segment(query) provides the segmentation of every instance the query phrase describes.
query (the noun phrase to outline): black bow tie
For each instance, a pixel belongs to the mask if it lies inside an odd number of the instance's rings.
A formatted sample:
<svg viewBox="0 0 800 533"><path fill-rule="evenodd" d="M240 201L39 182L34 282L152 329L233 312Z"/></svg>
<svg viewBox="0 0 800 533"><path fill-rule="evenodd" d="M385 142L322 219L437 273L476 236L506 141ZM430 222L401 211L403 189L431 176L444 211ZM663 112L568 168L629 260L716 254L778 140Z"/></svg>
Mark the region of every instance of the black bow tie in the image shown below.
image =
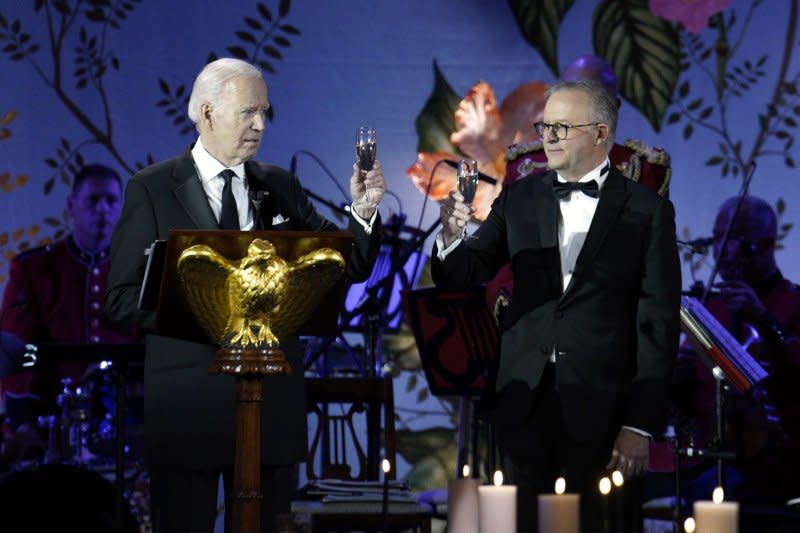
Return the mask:
<svg viewBox="0 0 800 533"><path fill-rule="evenodd" d="M599 187L597 181L593 180L586 182L565 182L555 181L553 185L553 189L555 196L559 199L565 199L574 191L580 191L589 196L597 199L599 192Z"/></svg>

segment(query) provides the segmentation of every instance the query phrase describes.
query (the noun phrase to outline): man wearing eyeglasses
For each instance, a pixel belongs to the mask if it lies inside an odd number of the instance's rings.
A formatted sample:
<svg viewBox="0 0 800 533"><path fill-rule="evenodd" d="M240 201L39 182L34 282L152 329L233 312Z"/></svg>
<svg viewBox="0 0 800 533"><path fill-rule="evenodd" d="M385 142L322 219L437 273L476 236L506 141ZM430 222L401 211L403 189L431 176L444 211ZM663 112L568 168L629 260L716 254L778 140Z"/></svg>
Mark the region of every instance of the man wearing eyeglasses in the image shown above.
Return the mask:
<svg viewBox="0 0 800 533"><path fill-rule="evenodd" d="M440 215L443 226L434 248L433 273L435 284L444 289L461 289L490 279L502 265L512 262L516 295L508 311L508 328L503 332L496 385L497 401L494 420L500 447L507 459L506 472L518 486L518 532L537 531L537 494L551 492L556 478L564 476L568 491L581 493L581 521L583 531L602 530L602 505L597 487L600 477L618 469L626 478L625 531L637 530L637 484L633 482L647 467L649 436L660 433L679 332L680 271L675 239L674 211L671 202L629 180L609 164L608 153L614 141L618 112L615 99L599 82L586 80L557 83L548 92L542 122L535 126L544 144L550 172L515 182L502 191L487 218L470 239L463 239L471 209L456 190L442 203Z"/></svg>

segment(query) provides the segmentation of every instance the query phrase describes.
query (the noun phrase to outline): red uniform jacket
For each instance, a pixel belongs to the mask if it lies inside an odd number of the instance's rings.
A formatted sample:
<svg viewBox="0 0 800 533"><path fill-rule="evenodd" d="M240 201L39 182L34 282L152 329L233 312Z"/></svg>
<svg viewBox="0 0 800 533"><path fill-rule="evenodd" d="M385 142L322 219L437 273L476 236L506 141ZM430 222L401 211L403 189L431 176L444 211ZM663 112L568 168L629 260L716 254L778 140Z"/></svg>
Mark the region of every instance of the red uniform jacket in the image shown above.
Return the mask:
<svg viewBox="0 0 800 533"><path fill-rule="evenodd" d="M19 255L10 262L9 278L4 294L0 319L0 330L12 333L24 341L36 344L47 343L110 343L129 342L137 338L136 330L114 324L104 313L103 304L110 261L109 251L105 250L93 256L81 251L71 236L53 244L33 249ZM42 368L35 371L25 370L13 376L0 380L3 392L13 396L38 395L47 403L52 402L61 388L58 378L65 377L79 379L87 367L82 363L62 363L57 374Z"/></svg>

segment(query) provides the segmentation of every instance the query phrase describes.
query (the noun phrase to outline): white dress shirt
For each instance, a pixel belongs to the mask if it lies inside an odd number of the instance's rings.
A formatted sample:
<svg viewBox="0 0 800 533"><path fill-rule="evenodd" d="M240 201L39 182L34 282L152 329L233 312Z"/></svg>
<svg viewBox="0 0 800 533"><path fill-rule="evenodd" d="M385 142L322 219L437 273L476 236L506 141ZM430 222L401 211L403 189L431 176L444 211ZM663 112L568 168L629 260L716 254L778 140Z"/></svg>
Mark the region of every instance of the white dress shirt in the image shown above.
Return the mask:
<svg viewBox="0 0 800 533"><path fill-rule="evenodd" d="M225 181L219 174L227 168L207 152L199 137L191 152L200 181L214 215L219 222L222 206L222 192ZM248 186L245 177L244 163L229 168L236 174L232 179L232 190L237 205L239 217L239 226L241 230L252 230L254 225L253 214L248 195Z"/></svg>
<svg viewBox="0 0 800 533"><path fill-rule="evenodd" d="M562 291L566 290L571 280L578 256L585 242L609 169L609 161L607 158L603 163L593 169L578 181L583 183L595 180L598 185L598 197L594 198L578 190L570 192L568 196L559 200L559 210L558 235L562 277ZM557 179L560 183L568 181L558 174Z"/></svg>

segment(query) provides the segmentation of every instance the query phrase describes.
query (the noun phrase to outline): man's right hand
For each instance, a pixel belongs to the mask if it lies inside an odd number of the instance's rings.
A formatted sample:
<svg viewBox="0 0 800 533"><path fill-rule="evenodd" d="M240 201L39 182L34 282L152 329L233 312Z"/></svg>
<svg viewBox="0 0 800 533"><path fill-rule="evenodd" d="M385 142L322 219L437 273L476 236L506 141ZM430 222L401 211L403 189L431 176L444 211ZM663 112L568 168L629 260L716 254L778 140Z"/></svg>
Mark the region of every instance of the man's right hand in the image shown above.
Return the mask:
<svg viewBox="0 0 800 533"><path fill-rule="evenodd" d="M463 202L464 198L457 190L453 190L449 194L441 203L440 208L440 219L443 227L442 234L443 240L445 247L449 247L455 240L461 237L467 224L471 218L474 208Z"/></svg>

